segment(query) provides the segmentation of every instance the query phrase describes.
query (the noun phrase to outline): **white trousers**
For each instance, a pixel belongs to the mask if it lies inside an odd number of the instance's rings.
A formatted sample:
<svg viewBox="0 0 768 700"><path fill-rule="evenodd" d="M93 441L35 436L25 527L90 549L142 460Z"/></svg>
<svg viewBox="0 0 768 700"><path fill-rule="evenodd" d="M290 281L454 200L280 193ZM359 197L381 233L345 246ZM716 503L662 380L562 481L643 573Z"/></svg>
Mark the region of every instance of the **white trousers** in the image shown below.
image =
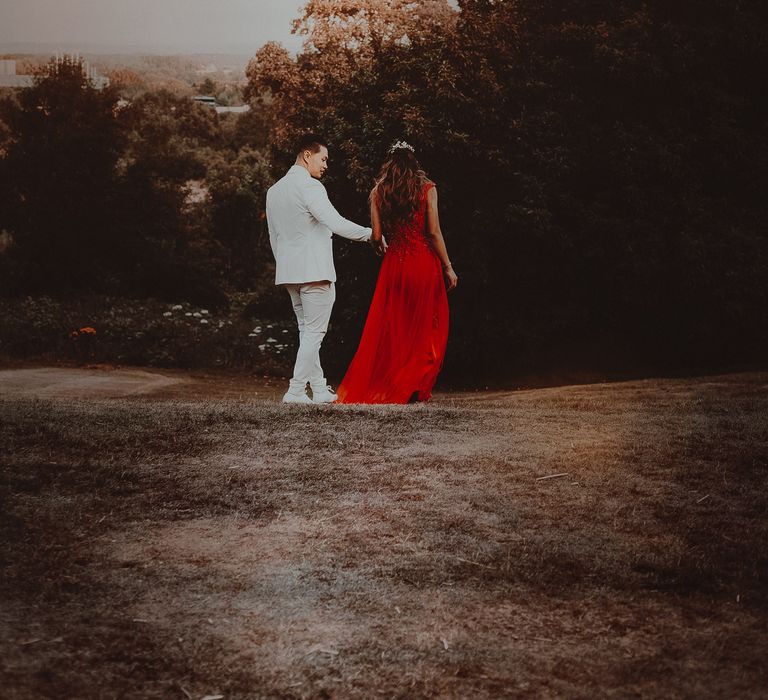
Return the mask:
<svg viewBox="0 0 768 700"><path fill-rule="evenodd" d="M313 388L322 389L327 385L320 362L319 353L322 342L327 329L336 294L334 283L326 281L300 284L284 284L290 296L297 320L299 333L299 347L295 363L293 376L290 382L290 390L296 393L304 392L309 381Z"/></svg>

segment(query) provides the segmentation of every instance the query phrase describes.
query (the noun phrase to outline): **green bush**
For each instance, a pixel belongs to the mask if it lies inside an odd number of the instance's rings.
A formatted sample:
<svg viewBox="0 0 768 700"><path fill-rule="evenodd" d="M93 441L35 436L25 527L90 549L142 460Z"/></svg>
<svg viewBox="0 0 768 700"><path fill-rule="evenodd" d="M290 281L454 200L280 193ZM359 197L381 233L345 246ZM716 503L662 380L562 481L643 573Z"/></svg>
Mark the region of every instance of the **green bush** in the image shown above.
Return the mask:
<svg viewBox="0 0 768 700"><path fill-rule="evenodd" d="M0 315L4 320L0 334L0 355L5 357L88 363L110 363L166 367L247 369L255 372L282 375L291 371L297 345L295 325L287 298L285 302L285 314L277 321L253 319L246 311L250 295L240 295L232 299L228 311L214 311L187 303L173 304L152 300L134 300L101 296L56 300L49 297L34 297L0 300ZM87 328L93 328L96 333L82 332Z"/></svg>

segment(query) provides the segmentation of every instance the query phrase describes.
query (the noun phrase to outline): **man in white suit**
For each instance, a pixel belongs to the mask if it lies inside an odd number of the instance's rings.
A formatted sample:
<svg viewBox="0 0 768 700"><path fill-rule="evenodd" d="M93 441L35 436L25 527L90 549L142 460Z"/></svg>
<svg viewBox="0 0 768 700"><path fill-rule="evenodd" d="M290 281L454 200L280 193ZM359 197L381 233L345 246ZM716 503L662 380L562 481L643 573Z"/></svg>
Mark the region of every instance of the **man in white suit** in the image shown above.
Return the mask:
<svg viewBox="0 0 768 700"><path fill-rule="evenodd" d="M299 141L296 162L283 177L267 191L266 210L271 246L276 262L276 285L284 285L290 296L298 323L300 343L289 388L282 400L287 403L329 403L336 400L336 395L327 384L319 359L319 350L327 329L335 297L336 276L333 259L331 238L333 233L352 240L367 242L371 240L371 228L360 226L342 217L330 202L325 188L320 181L328 166L328 146L318 135L310 134ZM311 400L305 390L309 382L312 392Z"/></svg>

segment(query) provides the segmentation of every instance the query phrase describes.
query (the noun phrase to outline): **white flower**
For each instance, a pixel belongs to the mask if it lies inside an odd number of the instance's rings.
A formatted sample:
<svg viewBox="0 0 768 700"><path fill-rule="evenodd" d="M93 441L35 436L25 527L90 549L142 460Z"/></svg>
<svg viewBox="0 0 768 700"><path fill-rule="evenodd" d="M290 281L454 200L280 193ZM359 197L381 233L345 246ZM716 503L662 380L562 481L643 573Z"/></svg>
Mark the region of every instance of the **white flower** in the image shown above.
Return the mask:
<svg viewBox="0 0 768 700"><path fill-rule="evenodd" d="M164 317L168 317L172 316L172 312L170 311L166 311L168 312L164 312L163 315Z"/></svg>
<svg viewBox="0 0 768 700"><path fill-rule="evenodd" d="M201 316L202 315L198 312L196 312L191 315L196 318L200 318Z"/></svg>
<svg viewBox="0 0 768 700"><path fill-rule="evenodd" d="M204 319L200 319L200 323L203 324L207 324L209 323L208 320Z"/></svg>
<svg viewBox="0 0 768 700"><path fill-rule="evenodd" d="M278 341L274 338L270 337L267 339L267 343L275 343Z"/></svg>
<svg viewBox="0 0 768 700"><path fill-rule="evenodd" d="M266 327L269 329L273 328L273 325L272 324L268 324Z"/></svg>
<svg viewBox="0 0 768 700"><path fill-rule="evenodd" d="M258 349L263 353L267 346L263 344L262 344L258 346Z"/></svg>
<svg viewBox="0 0 768 700"><path fill-rule="evenodd" d="M286 329L282 330L282 333L286 333L290 332Z"/></svg>
<svg viewBox="0 0 768 700"><path fill-rule="evenodd" d="M209 314L209 311L206 309L201 309L201 313L204 314Z"/></svg>
<svg viewBox="0 0 768 700"><path fill-rule="evenodd" d="M249 333L248 337L257 337L257 334L253 333Z"/></svg>
<svg viewBox="0 0 768 700"><path fill-rule="evenodd" d="M188 316L186 317L192 316L192 313L191 312L187 312L186 311L185 316Z"/></svg>
<svg viewBox="0 0 768 700"><path fill-rule="evenodd" d="M174 305L170 308L173 310L180 310L183 308L182 305L178 304L176 305Z"/></svg>
<svg viewBox="0 0 768 700"><path fill-rule="evenodd" d="M258 326L254 328L252 332L255 333L260 333L261 331L261 327L258 327Z"/></svg>

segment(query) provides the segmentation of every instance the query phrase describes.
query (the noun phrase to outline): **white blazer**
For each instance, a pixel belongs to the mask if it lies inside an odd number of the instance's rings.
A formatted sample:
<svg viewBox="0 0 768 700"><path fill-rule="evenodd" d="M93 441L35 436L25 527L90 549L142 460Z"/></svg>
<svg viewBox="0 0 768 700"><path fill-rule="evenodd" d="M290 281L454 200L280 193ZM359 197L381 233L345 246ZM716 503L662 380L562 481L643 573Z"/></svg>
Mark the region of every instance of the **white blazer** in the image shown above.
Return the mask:
<svg viewBox="0 0 768 700"><path fill-rule="evenodd" d="M266 197L266 211L271 246L276 262L276 285L291 283L299 284L322 280L337 281L332 250L332 233L337 234L352 240L369 241L372 232L370 228L360 226L342 217L329 201L325 187L303 167L294 164L286 175L269 188Z"/></svg>

